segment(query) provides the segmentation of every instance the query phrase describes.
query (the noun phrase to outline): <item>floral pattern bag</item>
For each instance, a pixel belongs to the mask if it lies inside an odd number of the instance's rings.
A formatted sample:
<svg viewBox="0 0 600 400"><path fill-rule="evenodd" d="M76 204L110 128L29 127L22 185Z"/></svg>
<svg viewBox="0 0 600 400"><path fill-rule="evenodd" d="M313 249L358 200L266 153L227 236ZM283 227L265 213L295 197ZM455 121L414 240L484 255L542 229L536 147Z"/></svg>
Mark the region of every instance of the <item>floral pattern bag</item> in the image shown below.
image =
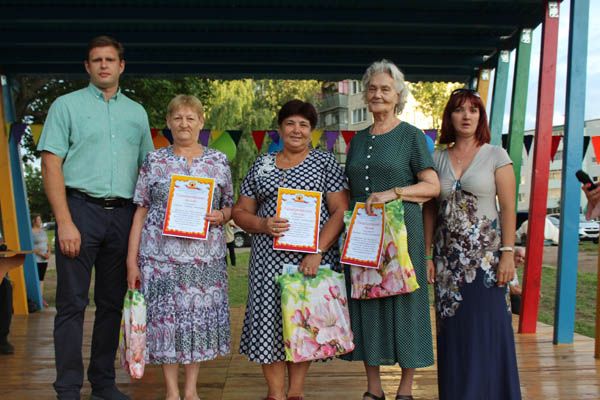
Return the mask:
<svg viewBox="0 0 600 400"><path fill-rule="evenodd" d="M316 278L307 278L301 273L285 273L276 278L281 288L281 302L283 322L283 337L285 345L286 360L294 363L327 358L344 354L354 350L353 335L351 328L344 279L344 275L329 269L319 269Z"/></svg>
<svg viewBox="0 0 600 400"><path fill-rule="evenodd" d="M146 303L144 297L140 291L128 289L125 298L119 338L119 346L120 360L122 365L126 371L132 378L141 379L144 373L146 348Z"/></svg>
<svg viewBox="0 0 600 400"><path fill-rule="evenodd" d="M404 220L404 208L401 200L396 200L385 204L383 255L380 268L365 268L357 266L350 266L352 287L351 294L352 299L372 299L410 293L419 288L413 265L408 252L407 231ZM344 218L347 229L349 224L352 213L347 211Z"/></svg>

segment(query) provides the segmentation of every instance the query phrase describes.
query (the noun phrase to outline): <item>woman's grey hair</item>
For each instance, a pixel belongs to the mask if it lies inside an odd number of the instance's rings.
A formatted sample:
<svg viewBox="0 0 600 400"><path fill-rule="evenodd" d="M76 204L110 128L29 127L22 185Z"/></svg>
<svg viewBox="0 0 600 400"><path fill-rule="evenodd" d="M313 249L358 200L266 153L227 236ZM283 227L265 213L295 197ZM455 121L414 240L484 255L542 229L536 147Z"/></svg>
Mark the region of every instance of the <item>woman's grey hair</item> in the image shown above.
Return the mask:
<svg viewBox="0 0 600 400"><path fill-rule="evenodd" d="M363 95L363 99L367 104L368 87L369 89L370 82L373 76L379 73L385 73L391 76L395 83L395 88L398 93L398 102L395 107L395 112L400 113L402 112L406 103L409 92L408 87L404 79L404 75L394 63L386 59L382 59L382 60L374 62L369 66L362 77Z"/></svg>

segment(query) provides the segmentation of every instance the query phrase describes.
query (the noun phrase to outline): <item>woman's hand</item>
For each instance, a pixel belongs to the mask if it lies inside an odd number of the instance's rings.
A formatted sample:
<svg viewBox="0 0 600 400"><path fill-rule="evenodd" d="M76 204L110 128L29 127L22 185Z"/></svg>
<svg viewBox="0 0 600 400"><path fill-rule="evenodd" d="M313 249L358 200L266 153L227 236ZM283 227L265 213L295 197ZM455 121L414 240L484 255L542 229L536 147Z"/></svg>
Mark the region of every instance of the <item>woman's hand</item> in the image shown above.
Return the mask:
<svg viewBox="0 0 600 400"><path fill-rule="evenodd" d="M515 272L514 256L512 252L502 252L499 263L497 271L497 286L503 286L512 280L513 280Z"/></svg>
<svg viewBox="0 0 600 400"><path fill-rule="evenodd" d="M134 289L139 288L139 283L141 279L141 272L137 262L137 257L134 259L127 259L127 281L129 289Z"/></svg>
<svg viewBox="0 0 600 400"><path fill-rule="evenodd" d="M428 260L426 261L427 265L427 279L429 284L433 284L435 281L435 267L433 261L434 260Z"/></svg>
<svg viewBox="0 0 600 400"><path fill-rule="evenodd" d="M318 271L318 269L322 260L322 254L307 254L302 260L299 268L299 272L301 272L307 277L315 277Z"/></svg>
<svg viewBox="0 0 600 400"><path fill-rule="evenodd" d="M288 220L280 217L269 217L262 219L262 232L270 235L274 237L279 237L284 236L285 231L289 230L289 225Z"/></svg>
<svg viewBox="0 0 600 400"><path fill-rule="evenodd" d="M211 223L212 224L219 225L223 225L226 221L225 213L221 210L213 210L205 216L205 219Z"/></svg>
<svg viewBox="0 0 600 400"><path fill-rule="evenodd" d="M586 219L591 219L596 218L600 216L600 186L598 186L594 189L589 189L590 185L589 183L582 186L582 190L583 190L588 202L586 215Z"/></svg>
<svg viewBox="0 0 600 400"><path fill-rule="evenodd" d="M365 205L367 214L372 215L371 205L381 203L386 203L397 199L397 196L393 189L391 189L383 192L377 192L373 193L368 197Z"/></svg>

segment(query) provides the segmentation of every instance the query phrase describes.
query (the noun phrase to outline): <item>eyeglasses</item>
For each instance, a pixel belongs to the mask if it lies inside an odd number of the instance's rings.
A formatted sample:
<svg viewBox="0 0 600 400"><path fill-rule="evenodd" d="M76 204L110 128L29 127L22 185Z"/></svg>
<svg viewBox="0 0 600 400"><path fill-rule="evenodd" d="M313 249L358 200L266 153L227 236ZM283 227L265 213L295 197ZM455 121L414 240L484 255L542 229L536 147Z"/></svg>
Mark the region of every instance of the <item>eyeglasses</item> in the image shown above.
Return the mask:
<svg viewBox="0 0 600 400"><path fill-rule="evenodd" d="M458 88L460 89L456 89L451 93L451 97L452 96L463 93L467 93L479 98L481 97L479 93L475 90L467 88Z"/></svg>

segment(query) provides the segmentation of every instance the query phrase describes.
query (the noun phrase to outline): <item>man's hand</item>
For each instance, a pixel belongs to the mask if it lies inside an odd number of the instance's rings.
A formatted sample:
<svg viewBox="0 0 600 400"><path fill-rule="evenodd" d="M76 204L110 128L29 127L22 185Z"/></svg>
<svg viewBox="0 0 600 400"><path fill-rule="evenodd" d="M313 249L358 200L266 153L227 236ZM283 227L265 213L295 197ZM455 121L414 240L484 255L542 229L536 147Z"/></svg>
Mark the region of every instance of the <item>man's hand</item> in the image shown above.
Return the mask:
<svg viewBox="0 0 600 400"><path fill-rule="evenodd" d="M57 224L58 235L59 241L59 246L62 253L66 256L70 258L74 258L78 256L80 251L81 241L81 236L79 231L73 222L69 222L65 223L61 223Z"/></svg>

